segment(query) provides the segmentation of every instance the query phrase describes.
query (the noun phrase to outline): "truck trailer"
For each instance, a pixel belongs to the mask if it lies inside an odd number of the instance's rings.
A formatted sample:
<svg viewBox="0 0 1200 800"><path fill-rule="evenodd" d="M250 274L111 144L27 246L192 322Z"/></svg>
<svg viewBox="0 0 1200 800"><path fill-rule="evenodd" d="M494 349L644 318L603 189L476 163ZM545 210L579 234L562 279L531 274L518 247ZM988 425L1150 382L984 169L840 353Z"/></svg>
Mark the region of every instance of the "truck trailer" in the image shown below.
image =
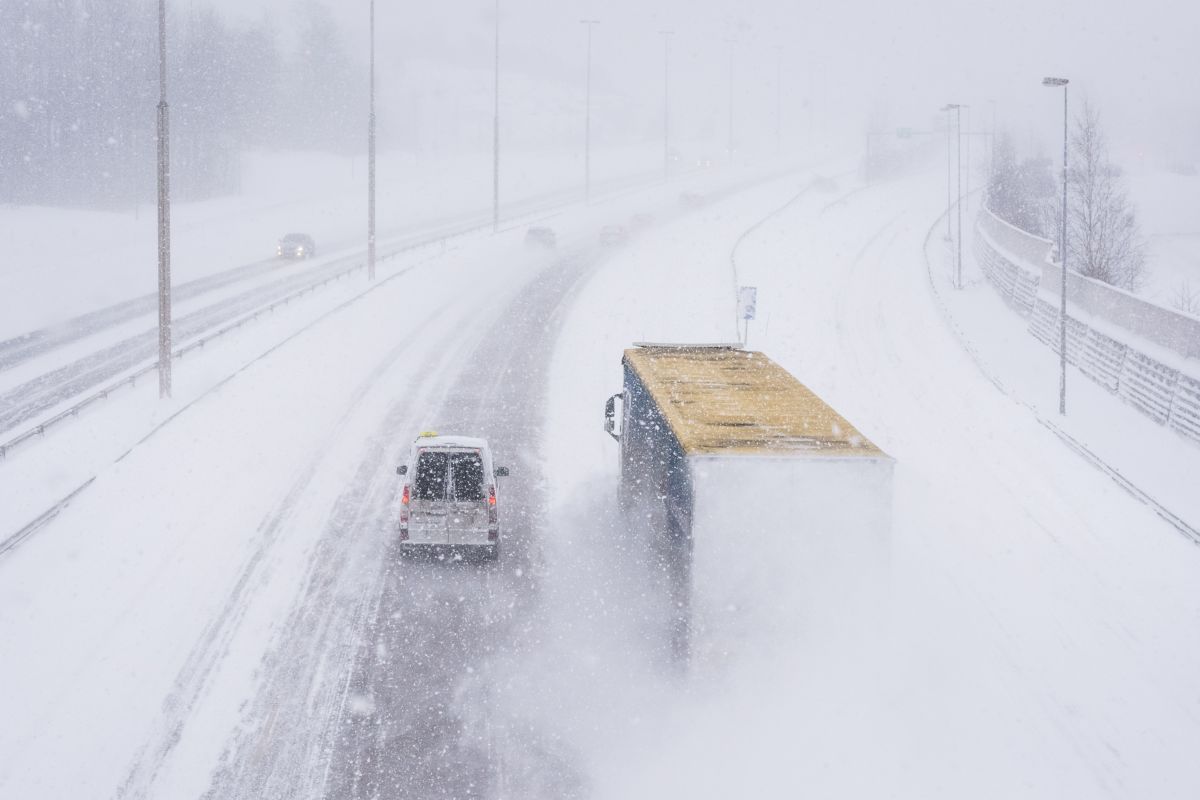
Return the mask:
<svg viewBox="0 0 1200 800"><path fill-rule="evenodd" d="M843 417L767 356L732 345L641 344L623 352L624 389L607 400L605 428L620 444L619 502L626 525L652 556L669 598L669 639L676 658L726 654L750 637L788 633L828 640L862 635L877 622L888 572L893 460Z"/></svg>

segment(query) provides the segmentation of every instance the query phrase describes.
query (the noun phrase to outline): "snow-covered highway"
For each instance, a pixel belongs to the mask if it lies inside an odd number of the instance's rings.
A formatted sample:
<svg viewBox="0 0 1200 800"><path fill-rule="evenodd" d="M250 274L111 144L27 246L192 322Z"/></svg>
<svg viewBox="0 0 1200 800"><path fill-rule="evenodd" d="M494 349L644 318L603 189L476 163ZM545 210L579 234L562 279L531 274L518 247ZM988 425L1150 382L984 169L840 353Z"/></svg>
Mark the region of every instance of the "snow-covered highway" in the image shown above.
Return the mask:
<svg viewBox="0 0 1200 800"><path fill-rule="evenodd" d="M420 265L399 265L388 283L322 318L306 329L179 414L113 464L108 441L79 457L98 473L94 484L36 536L0 560L0 638L9 654L0 665L0 797L706 797L757 796L1188 797L1200 792L1190 753L1200 744L1200 550L1075 455L981 374L936 306L925 270L924 236L944 205L942 173L923 172L866 188L801 173L742 187L685 214L671 186L558 215L559 252L530 252L517 231L470 240ZM840 661L801 624L785 553L755 599L778 625L748 628L678 675L664 642L665 593L615 513L616 456L600 425L603 399L620 387L620 351L633 340L716 341L735 338L730 255L735 245L739 282L759 286L759 313L749 341L787 367L897 459L889 638L867 659ZM398 458L420 429L485 435L513 475L504 486L505 550L498 566L400 562L394 551ZM652 211L659 222L624 248L596 248L596 231L637 211ZM224 377L254 348L238 339L191 368ZM82 431L29 453L30 470L45 469L62 446L87 451L96 435ZM120 423L133 394L94 412L97 426ZM0 466L5 486L21 487L16 459ZM1200 498L1175 511L1197 523Z"/></svg>

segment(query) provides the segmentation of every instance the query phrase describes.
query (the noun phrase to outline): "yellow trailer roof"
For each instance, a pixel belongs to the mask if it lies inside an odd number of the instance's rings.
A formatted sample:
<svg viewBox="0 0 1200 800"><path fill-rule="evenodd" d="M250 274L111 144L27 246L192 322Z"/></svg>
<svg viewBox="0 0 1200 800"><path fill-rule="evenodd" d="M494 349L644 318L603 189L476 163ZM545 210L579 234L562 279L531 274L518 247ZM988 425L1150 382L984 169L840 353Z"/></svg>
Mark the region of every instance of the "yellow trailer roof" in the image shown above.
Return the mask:
<svg viewBox="0 0 1200 800"><path fill-rule="evenodd" d="M625 350L625 360L648 389L686 454L770 454L880 457L886 455L825 402L764 354L725 346L645 345Z"/></svg>

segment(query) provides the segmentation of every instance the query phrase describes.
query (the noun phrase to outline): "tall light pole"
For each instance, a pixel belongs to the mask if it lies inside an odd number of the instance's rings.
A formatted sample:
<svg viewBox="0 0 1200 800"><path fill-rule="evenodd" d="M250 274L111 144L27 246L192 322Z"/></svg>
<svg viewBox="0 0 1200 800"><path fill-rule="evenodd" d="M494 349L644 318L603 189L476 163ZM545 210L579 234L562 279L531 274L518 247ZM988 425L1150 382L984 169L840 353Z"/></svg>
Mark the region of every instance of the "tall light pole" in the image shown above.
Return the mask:
<svg viewBox="0 0 1200 800"><path fill-rule="evenodd" d="M1042 82L1043 86L1054 88L1061 86L1063 90L1063 128L1064 132L1063 145L1063 187L1062 220L1060 232L1060 259L1061 277L1060 300L1060 415L1066 415L1067 332L1067 237L1068 137L1068 88L1069 78L1047 77Z"/></svg>
<svg viewBox="0 0 1200 800"><path fill-rule="evenodd" d="M948 111L955 110L955 127L957 142L955 150L957 154L956 164L957 170L957 201L956 205L957 215L957 247L955 288L962 289L962 147L961 114L962 104L947 104L942 110ZM949 228L949 205L947 215Z"/></svg>
<svg viewBox="0 0 1200 800"><path fill-rule="evenodd" d="M946 120L947 144L947 211L946 215L947 229L946 240L950 242L953 238L951 224L952 192L953 165L952 160L951 131L951 122L949 112L957 108L956 104L947 104L940 110L947 113Z"/></svg>
<svg viewBox="0 0 1200 800"><path fill-rule="evenodd" d="M500 50L499 19L499 0L495 0L494 43L494 107L493 130L493 233L498 232L499 216L499 156L500 144L499 121L499 80Z"/></svg>
<svg viewBox="0 0 1200 800"><path fill-rule="evenodd" d="M962 108L966 109L968 130L965 142L966 180L966 185L965 194L962 195L962 202L966 205L969 211L970 199L971 156L970 157L971 148L970 148L972 133L970 118L970 105L963 105Z"/></svg>
<svg viewBox="0 0 1200 800"><path fill-rule="evenodd" d="M956 121L955 125L957 138L956 155L956 168L958 180L957 195L957 225L956 288L962 289L962 241L963 237L962 224L962 142L961 119L961 105L955 105Z"/></svg>
<svg viewBox="0 0 1200 800"><path fill-rule="evenodd" d="M664 121L664 179L669 178L670 171L669 124L669 91L670 87L669 56L669 41L674 32L670 30L660 30L659 34L663 37L664 51L664 105L663 109Z"/></svg>
<svg viewBox="0 0 1200 800"><path fill-rule="evenodd" d="M585 203L590 203L590 141L591 75L592 29L594 25L599 24L600 20L581 20L581 24L587 26L587 61L586 84L585 121Z"/></svg>
<svg viewBox="0 0 1200 800"><path fill-rule="evenodd" d="M735 39L727 39L726 42L729 46L729 66L728 89L728 126L727 149L728 162L731 167L733 163L734 143L734 114L733 110L734 90L734 46L738 41Z"/></svg>
<svg viewBox="0 0 1200 800"><path fill-rule="evenodd" d="M172 389L171 328L170 226L170 208L169 123L169 109L167 97L166 38L166 21L165 0L159 0L159 56L160 98L157 108L157 166L158 214L158 367L160 398L170 398Z"/></svg>
<svg viewBox="0 0 1200 800"><path fill-rule="evenodd" d="M370 4L369 85L368 152L368 214L367 237L367 274L369 282L375 280L376 264L376 120L375 97L375 1L371 0Z"/></svg>

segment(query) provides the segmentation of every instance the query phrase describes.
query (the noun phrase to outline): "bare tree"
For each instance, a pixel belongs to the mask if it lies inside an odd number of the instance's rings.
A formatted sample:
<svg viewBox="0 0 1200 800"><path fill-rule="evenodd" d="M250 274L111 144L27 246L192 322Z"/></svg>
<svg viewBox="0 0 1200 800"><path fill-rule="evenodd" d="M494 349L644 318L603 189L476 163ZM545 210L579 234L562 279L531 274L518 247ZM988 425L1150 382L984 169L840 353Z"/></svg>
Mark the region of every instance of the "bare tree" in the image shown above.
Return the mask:
<svg viewBox="0 0 1200 800"><path fill-rule="evenodd" d="M1200 288L1193 288L1189 280L1184 280L1179 286L1176 294L1171 303L1172 307L1181 312L1195 316L1200 316Z"/></svg>
<svg viewBox="0 0 1200 800"><path fill-rule="evenodd" d="M1077 117L1070 141L1072 163L1068 172L1068 220L1067 241L1069 264L1081 274L1130 291L1137 290L1144 283L1146 263L1146 246L1132 205L1125 190L1119 169L1111 162L1097 109L1086 99ZM1057 205L1053 206L1054 229L1061 232L1061 212Z"/></svg>

